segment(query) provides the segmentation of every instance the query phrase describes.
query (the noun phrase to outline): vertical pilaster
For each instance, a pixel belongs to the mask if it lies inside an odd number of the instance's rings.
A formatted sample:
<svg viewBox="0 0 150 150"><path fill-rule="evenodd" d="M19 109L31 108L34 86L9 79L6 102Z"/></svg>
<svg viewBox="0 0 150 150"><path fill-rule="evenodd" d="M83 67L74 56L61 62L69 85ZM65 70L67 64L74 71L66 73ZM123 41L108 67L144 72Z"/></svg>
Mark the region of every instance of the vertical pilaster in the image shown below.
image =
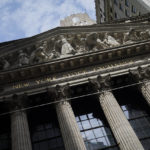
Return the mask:
<svg viewBox="0 0 150 150"><path fill-rule="evenodd" d="M86 148L82 137L80 133L80 131L76 122L76 120L71 106L69 102L67 101L66 100L66 93L68 86L63 87L57 86L57 100L61 100L60 102L56 104L56 110L60 127L64 143L66 150L86 150Z"/></svg>
<svg viewBox="0 0 150 150"><path fill-rule="evenodd" d="M12 150L32 150L32 147L31 142L29 129L27 117L26 112L21 110L19 111L16 110L23 108L22 107L22 99L21 99L17 97L13 99L12 103L13 107L12 105L14 111L11 115L11 132L12 146Z"/></svg>
<svg viewBox="0 0 150 150"><path fill-rule="evenodd" d="M102 109L109 124L111 128L117 142L121 150L144 150L144 149L135 133L132 128L130 124L126 118L117 101L112 93L109 88L109 82L110 76L103 78L99 76L96 81L90 81L94 87L95 88L100 91L99 100L100 104Z"/></svg>

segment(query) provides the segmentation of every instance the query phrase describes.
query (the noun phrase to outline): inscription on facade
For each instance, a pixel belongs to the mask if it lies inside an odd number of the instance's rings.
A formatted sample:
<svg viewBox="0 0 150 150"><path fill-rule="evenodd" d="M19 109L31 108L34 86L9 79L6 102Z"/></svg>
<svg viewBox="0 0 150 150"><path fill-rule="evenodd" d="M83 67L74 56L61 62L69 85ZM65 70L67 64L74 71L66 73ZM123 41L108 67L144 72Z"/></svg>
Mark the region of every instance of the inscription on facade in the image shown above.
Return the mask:
<svg viewBox="0 0 150 150"><path fill-rule="evenodd" d="M118 63L107 64L102 66L93 67L86 69L78 71L69 72L57 75L56 75L49 77L45 77L40 79L32 80L31 82L27 81L28 82L14 84L12 87L12 89L16 89L27 88L34 85L34 86L38 85L47 84L45 83L50 83L59 79L71 78L71 77L87 74L94 72L96 72L107 68L108 69L115 68L113 67L118 67L122 65L133 63L133 61L131 60L129 61L121 61Z"/></svg>

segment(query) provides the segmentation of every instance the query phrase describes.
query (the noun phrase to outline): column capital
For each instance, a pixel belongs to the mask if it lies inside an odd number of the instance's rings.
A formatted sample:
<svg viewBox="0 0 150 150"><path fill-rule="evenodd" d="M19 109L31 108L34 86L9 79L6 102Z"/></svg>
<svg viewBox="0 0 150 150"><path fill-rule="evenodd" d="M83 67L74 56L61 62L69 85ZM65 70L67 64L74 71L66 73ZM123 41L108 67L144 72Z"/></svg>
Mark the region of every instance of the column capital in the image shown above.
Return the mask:
<svg viewBox="0 0 150 150"><path fill-rule="evenodd" d="M71 85L67 84L62 86L60 85L56 85L55 89L54 87L52 94L53 93L56 101L57 100L65 99L69 97L71 92L70 87L70 86Z"/></svg>
<svg viewBox="0 0 150 150"><path fill-rule="evenodd" d="M129 73L133 76L136 81L150 80L148 79L150 79L150 66L149 66L145 68L139 67L137 69L133 70L129 70Z"/></svg>
<svg viewBox="0 0 150 150"><path fill-rule="evenodd" d="M26 94L18 95L14 94L16 95L13 95L9 106L10 106L10 109L13 110L22 109L26 106L28 97L27 96Z"/></svg>
<svg viewBox="0 0 150 150"><path fill-rule="evenodd" d="M104 76L99 75L96 79L89 79L91 78L88 79L90 84L92 85L92 88L95 88L93 89L98 91L103 90L110 89L110 77L111 79L110 75L111 74Z"/></svg>

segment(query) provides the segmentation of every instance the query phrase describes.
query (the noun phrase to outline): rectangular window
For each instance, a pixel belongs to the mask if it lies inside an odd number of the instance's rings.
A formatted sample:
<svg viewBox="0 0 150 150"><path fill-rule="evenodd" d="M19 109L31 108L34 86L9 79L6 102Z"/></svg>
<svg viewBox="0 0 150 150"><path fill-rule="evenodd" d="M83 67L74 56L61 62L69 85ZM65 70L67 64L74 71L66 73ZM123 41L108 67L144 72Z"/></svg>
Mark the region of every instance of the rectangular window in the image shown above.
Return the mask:
<svg viewBox="0 0 150 150"><path fill-rule="evenodd" d="M123 10L123 8L121 2L119 5L119 8L122 12Z"/></svg>
<svg viewBox="0 0 150 150"><path fill-rule="evenodd" d="M128 8L129 6L129 0L125 0L125 4Z"/></svg>
<svg viewBox="0 0 150 150"><path fill-rule="evenodd" d="M136 9L132 4L132 12L135 13L136 13Z"/></svg>
<svg viewBox="0 0 150 150"><path fill-rule="evenodd" d="M115 14L115 19L119 18L118 17L116 11Z"/></svg>
<svg viewBox="0 0 150 150"><path fill-rule="evenodd" d="M125 10L125 14L127 17L131 17L129 15L129 12L126 8Z"/></svg>
<svg viewBox="0 0 150 150"><path fill-rule="evenodd" d="M114 4L118 6L118 4L117 0L114 0Z"/></svg>
<svg viewBox="0 0 150 150"><path fill-rule="evenodd" d="M60 131L59 126L56 115L55 111L50 109L50 108L45 107L45 108L42 109L42 108L36 110L36 111L34 110L29 113L31 113L29 116L29 125L31 133L31 137L33 148L33 150L64 150L64 146Z"/></svg>

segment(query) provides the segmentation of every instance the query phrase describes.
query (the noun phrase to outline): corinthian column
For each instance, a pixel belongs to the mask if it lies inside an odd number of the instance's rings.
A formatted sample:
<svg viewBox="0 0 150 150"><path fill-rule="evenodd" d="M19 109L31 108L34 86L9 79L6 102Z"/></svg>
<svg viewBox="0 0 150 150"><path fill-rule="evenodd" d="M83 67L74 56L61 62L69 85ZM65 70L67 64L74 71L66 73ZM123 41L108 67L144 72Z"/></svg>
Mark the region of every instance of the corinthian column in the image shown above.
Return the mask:
<svg viewBox="0 0 150 150"><path fill-rule="evenodd" d="M95 89L96 87L99 92L100 92L99 97L99 101L102 109L109 124L117 142L121 150L144 150L144 149L135 133L132 128L130 124L126 118L117 101L112 93L109 88L109 78L111 77L107 76L106 78L103 78L99 76L96 81L90 80L90 81Z"/></svg>
<svg viewBox="0 0 150 150"><path fill-rule="evenodd" d="M25 100L24 98L20 99L19 97L15 97L12 102L12 107L14 111L11 115L11 132L12 146L12 150L32 150L30 135L29 130L28 122L26 112L21 110L20 111L16 111L23 108L23 100Z"/></svg>
<svg viewBox="0 0 150 150"><path fill-rule="evenodd" d="M143 83L139 86L144 97L149 106L150 106L150 82L146 82L148 83Z"/></svg>
<svg viewBox="0 0 150 150"><path fill-rule="evenodd" d="M68 85L67 85L63 87L57 86L56 89L56 93L57 101L60 100L60 102L56 104L56 110L60 127L64 143L65 147L66 150L86 150L86 148L82 137L80 133L80 131L76 122L76 120L73 111L69 102L67 101L66 100L66 96L68 95L68 91L69 89Z"/></svg>
<svg viewBox="0 0 150 150"><path fill-rule="evenodd" d="M134 78L139 84L139 90L140 90L142 94L149 106L150 106L150 69L149 67L145 68L142 68L140 67L136 70L130 70L130 72Z"/></svg>

